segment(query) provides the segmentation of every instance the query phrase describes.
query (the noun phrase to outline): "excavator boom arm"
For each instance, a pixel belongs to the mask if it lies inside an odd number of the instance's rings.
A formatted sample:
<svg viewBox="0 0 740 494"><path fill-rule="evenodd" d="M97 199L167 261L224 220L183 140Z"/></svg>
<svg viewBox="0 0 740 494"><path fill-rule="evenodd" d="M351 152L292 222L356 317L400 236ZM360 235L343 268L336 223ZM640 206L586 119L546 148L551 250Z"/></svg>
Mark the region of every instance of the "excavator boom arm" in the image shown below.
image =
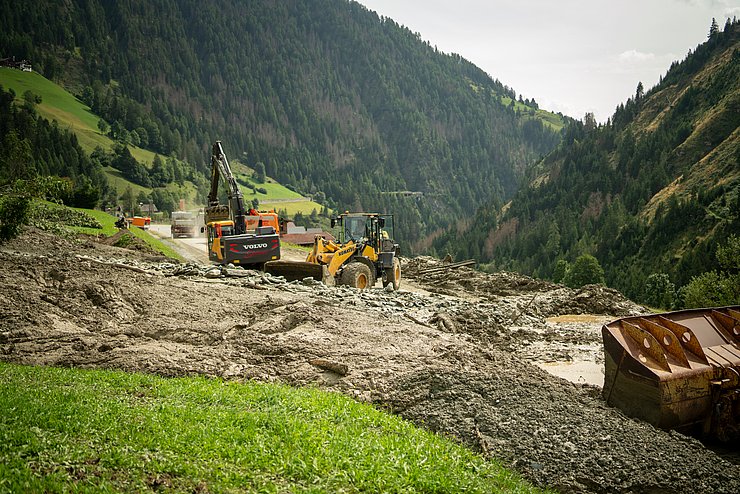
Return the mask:
<svg viewBox="0 0 740 494"><path fill-rule="evenodd" d="M211 186L208 198L209 206L218 206L218 191L219 177L223 178L224 183L227 188L229 202L232 218L234 222L235 234L242 234L246 232L246 211L242 194L232 173L224 151L219 140L213 146L211 161Z"/></svg>

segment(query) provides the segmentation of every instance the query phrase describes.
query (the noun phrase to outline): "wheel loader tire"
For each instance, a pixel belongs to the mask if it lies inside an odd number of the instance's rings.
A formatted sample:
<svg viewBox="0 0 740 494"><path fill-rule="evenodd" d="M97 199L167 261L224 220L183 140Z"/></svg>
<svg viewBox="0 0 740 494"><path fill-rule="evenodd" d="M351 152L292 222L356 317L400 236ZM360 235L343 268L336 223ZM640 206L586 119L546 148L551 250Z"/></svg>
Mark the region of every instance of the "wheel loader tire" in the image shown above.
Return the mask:
<svg viewBox="0 0 740 494"><path fill-rule="evenodd" d="M400 288L401 278L401 269L400 262L398 258L394 257L391 269L386 269L383 274L383 286L386 287L392 284L395 291L396 291Z"/></svg>
<svg viewBox="0 0 740 494"><path fill-rule="evenodd" d="M372 274L368 266L360 262L352 262L343 269L341 276L341 284L349 286L363 290L372 286L373 278Z"/></svg>

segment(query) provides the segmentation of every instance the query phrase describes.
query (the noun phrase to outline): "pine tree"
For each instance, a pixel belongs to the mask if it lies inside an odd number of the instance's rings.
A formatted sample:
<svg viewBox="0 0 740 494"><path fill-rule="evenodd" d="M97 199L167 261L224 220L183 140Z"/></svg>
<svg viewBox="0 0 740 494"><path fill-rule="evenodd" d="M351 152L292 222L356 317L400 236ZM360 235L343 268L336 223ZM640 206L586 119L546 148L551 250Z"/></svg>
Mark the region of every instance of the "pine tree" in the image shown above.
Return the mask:
<svg viewBox="0 0 740 494"><path fill-rule="evenodd" d="M717 23L715 18L712 18L712 21L708 35L708 39L710 39L716 35L719 31L719 27Z"/></svg>
<svg viewBox="0 0 740 494"><path fill-rule="evenodd" d="M586 131L590 131L596 128L597 127L597 123L594 114L591 112L587 112L584 117L584 127Z"/></svg>
<svg viewBox="0 0 740 494"><path fill-rule="evenodd" d="M259 183L264 183L266 178L265 166L263 162L258 162L255 166L255 181Z"/></svg>
<svg viewBox="0 0 740 494"><path fill-rule="evenodd" d="M3 149L0 149L0 175L4 175L8 180L25 179L30 178L36 175L31 148L31 143L28 138L20 139L15 130L11 130L5 137L3 144Z"/></svg>
<svg viewBox="0 0 740 494"><path fill-rule="evenodd" d="M639 81L636 89L635 100L636 102L640 100L641 100L644 95L644 87L641 81Z"/></svg>

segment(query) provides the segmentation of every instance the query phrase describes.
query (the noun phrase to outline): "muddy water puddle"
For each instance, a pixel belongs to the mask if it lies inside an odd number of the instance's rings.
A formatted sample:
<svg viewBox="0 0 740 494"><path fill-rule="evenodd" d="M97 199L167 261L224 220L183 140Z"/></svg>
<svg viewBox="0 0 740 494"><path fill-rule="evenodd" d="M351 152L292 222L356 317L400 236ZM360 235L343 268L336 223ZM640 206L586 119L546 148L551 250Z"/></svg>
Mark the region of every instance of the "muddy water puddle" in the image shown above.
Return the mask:
<svg viewBox="0 0 740 494"><path fill-rule="evenodd" d="M569 314L546 319L546 326L543 332L546 337L532 343L530 347L531 361L537 366L551 374L577 384L587 384L603 387L604 379L603 349L601 335L601 329L602 325L612 320L611 316L583 314Z"/></svg>
<svg viewBox="0 0 740 494"><path fill-rule="evenodd" d="M572 361L570 362L558 362L536 363L537 366L551 374L574 383L583 384L588 384L603 387L604 379L603 363L599 363L587 361Z"/></svg>

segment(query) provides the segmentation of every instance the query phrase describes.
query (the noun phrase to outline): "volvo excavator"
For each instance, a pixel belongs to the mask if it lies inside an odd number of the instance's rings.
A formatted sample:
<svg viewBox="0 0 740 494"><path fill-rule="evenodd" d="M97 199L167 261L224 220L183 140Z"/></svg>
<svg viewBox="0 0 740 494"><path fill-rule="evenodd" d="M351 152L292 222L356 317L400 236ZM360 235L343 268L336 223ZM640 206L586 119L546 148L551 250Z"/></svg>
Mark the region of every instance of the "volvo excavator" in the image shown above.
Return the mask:
<svg viewBox="0 0 740 494"><path fill-rule="evenodd" d="M305 262L285 261L270 261L265 264L264 269L271 274L284 276L289 281L311 278L322 281L328 285L344 285L362 289L371 288L380 279L385 287L390 286L395 290L399 289L401 281L401 268L398 256L400 246L393 241L393 215L384 215L376 213L352 213L346 212L331 220L332 228L340 226L339 241L327 240L318 234L315 238L314 245Z"/></svg>
<svg viewBox="0 0 740 494"><path fill-rule="evenodd" d="M204 210L205 228L207 232L207 247L210 260L217 264L230 264L260 268L267 262L280 259L280 242L277 230L278 226L277 215L271 212L265 213L249 211L245 208L243 196L233 175L220 141L216 141L213 147L211 159L211 186L208 198L208 205ZM219 185L222 178L228 197L228 205L220 204L218 197Z"/></svg>

